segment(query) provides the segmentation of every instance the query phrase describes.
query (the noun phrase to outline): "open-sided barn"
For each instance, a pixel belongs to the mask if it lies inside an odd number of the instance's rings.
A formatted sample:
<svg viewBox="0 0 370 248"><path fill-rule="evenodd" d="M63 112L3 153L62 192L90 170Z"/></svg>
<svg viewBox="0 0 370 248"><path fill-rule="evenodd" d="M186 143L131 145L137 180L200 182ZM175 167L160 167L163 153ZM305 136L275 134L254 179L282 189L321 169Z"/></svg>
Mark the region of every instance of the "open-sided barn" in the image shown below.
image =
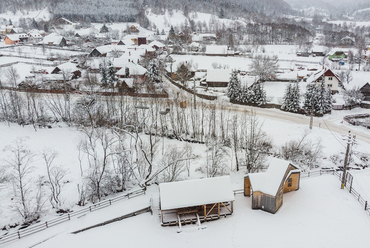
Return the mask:
<svg viewBox="0 0 370 248"><path fill-rule="evenodd" d="M160 205L162 226L173 225L179 225L189 223L198 223L210 220L218 219L222 216L232 215L233 211L233 206L234 196L229 175L228 176L219 177L199 179L183 181L179 182L163 183L159 185L160 193Z"/></svg>
<svg viewBox="0 0 370 248"><path fill-rule="evenodd" d="M251 173L244 178L244 196L252 196L252 209L260 209L267 212L273 213L273 214L277 212L283 203L283 193L298 190L300 182L300 171L298 168L286 161L278 159L273 159L267 171L262 173Z"/></svg>

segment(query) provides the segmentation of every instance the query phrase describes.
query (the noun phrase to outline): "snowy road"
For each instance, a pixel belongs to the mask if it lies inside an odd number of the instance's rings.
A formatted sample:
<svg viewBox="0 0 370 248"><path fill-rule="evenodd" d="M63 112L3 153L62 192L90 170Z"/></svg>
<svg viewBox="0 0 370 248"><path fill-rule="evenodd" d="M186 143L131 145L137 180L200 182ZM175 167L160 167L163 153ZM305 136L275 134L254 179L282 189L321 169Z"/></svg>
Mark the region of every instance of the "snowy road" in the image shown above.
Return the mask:
<svg viewBox="0 0 370 248"><path fill-rule="evenodd" d="M343 135L347 135L349 130L350 132L357 135L357 139L370 144L370 130L360 127L354 127L346 123L342 122L344 114L345 116L354 112L346 111L333 111L332 115L327 115L323 117L314 117L313 126L322 128ZM249 106L232 104L226 101L226 110L242 112L249 111L247 112L255 111L258 117L265 119L275 120L283 122L306 125L309 127L310 117L308 116L286 112L276 109L272 109L253 107ZM181 92L188 97L193 97L193 95L184 91L179 89L171 83L165 78L164 79L167 86L169 97L176 100L177 92ZM204 101L209 103L213 102L197 98L197 101ZM364 109L360 109L360 111L365 112L369 112L369 110Z"/></svg>

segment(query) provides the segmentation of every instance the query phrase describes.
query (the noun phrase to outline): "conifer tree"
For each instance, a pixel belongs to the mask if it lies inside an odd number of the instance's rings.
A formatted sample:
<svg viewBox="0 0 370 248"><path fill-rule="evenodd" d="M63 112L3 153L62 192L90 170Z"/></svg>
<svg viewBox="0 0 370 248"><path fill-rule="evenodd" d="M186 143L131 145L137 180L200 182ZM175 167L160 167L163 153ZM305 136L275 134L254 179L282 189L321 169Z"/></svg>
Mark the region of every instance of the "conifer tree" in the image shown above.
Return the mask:
<svg viewBox="0 0 370 248"><path fill-rule="evenodd" d="M108 77L107 68L102 64L99 65L99 70L101 78L102 87L107 87L108 83Z"/></svg>
<svg viewBox="0 0 370 248"><path fill-rule="evenodd" d="M291 101L292 99L292 85L289 83L286 88L285 93L283 99L283 103L281 107L281 109L288 111L290 111L290 107L292 103Z"/></svg>
<svg viewBox="0 0 370 248"><path fill-rule="evenodd" d="M158 69L157 61L153 60L151 60L149 66L148 70L148 74L149 78L153 80L153 82L157 82L157 83L161 81L161 77L159 67Z"/></svg>
<svg viewBox="0 0 370 248"><path fill-rule="evenodd" d="M266 93L264 89L262 84L260 83L254 83L251 88L251 92L250 103L255 104L259 106L266 104Z"/></svg>
<svg viewBox="0 0 370 248"><path fill-rule="evenodd" d="M235 70L233 70L230 78L229 85L228 83L227 95L230 99L231 100L238 100L239 97L240 99L241 91L241 87L240 82L238 76L238 72Z"/></svg>
<svg viewBox="0 0 370 248"><path fill-rule="evenodd" d="M107 82L109 86L114 86L115 84L118 80L117 76L116 75L116 70L111 61L109 59L108 64L108 68L106 72L107 76Z"/></svg>
<svg viewBox="0 0 370 248"><path fill-rule="evenodd" d="M286 91L284 97L283 103L281 107L283 110L291 112L296 112L299 110L300 106L300 98L299 87L298 83L294 83L296 84L291 84L287 85Z"/></svg>
<svg viewBox="0 0 370 248"><path fill-rule="evenodd" d="M304 95L304 103L303 108L307 111L305 112L311 113L311 111L314 111L314 107L316 99L315 100L316 90L316 85L314 84L308 84L306 90L306 91Z"/></svg>

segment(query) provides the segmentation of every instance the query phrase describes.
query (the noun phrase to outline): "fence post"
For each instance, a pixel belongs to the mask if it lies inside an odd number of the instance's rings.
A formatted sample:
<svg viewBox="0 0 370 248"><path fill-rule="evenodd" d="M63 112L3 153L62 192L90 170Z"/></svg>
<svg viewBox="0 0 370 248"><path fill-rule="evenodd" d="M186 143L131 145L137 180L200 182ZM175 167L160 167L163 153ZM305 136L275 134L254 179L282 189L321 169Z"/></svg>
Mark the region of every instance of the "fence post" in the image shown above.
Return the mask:
<svg viewBox="0 0 370 248"><path fill-rule="evenodd" d="M21 238L19 231L17 231L18 237L20 240Z"/></svg>
<svg viewBox="0 0 370 248"><path fill-rule="evenodd" d="M352 184L353 180L351 180L349 192L351 193L352 189ZM365 208L366 210L366 207Z"/></svg>
<svg viewBox="0 0 370 248"><path fill-rule="evenodd" d="M308 173L308 177L310 177L310 170Z"/></svg>
<svg viewBox="0 0 370 248"><path fill-rule="evenodd" d="M70 221L70 214L68 212L68 218Z"/></svg>
<svg viewBox="0 0 370 248"><path fill-rule="evenodd" d="M365 212L367 209L367 201L365 201Z"/></svg>
<svg viewBox="0 0 370 248"><path fill-rule="evenodd" d="M91 206L89 206L89 209L91 213Z"/></svg>
<svg viewBox="0 0 370 248"><path fill-rule="evenodd" d="M47 221L45 222L46 228L48 228L48 226Z"/></svg>
<svg viewBox="0 0 370 248"><path fill-rule="evenodd" d="M360 196L360 195L359 193L358 200L359 202Z"/></svg>
<svg viewBox="0 0 370 248"><path fill-rule="evenodd" d="M111 206L111 199L109 199L109 202Z"/></svg>
<svg viewBox="0 0 370 248"><path fill-rule="evenodd" d="M320 169L320 175L322 175L322 171Z"/></svg>

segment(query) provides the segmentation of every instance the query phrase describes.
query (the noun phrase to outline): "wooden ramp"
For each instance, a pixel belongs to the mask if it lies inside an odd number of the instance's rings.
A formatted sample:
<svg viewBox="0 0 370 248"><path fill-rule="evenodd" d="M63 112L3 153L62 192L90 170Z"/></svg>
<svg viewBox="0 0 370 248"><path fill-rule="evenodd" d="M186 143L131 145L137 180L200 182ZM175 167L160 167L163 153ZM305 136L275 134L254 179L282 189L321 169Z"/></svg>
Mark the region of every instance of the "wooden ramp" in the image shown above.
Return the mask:
<svg viewBox="0 0 370 248"><path fill-rule="evenodd" d="M125 215L109 220L98 224L81 229L76 231L72 232L72 234L75 234L86 231L93 228L100 227L105 225L110 224L114 222L121 221L121 220L136 216L144 213L151 212L151 207L148 207L141 209Z"/></svg>

